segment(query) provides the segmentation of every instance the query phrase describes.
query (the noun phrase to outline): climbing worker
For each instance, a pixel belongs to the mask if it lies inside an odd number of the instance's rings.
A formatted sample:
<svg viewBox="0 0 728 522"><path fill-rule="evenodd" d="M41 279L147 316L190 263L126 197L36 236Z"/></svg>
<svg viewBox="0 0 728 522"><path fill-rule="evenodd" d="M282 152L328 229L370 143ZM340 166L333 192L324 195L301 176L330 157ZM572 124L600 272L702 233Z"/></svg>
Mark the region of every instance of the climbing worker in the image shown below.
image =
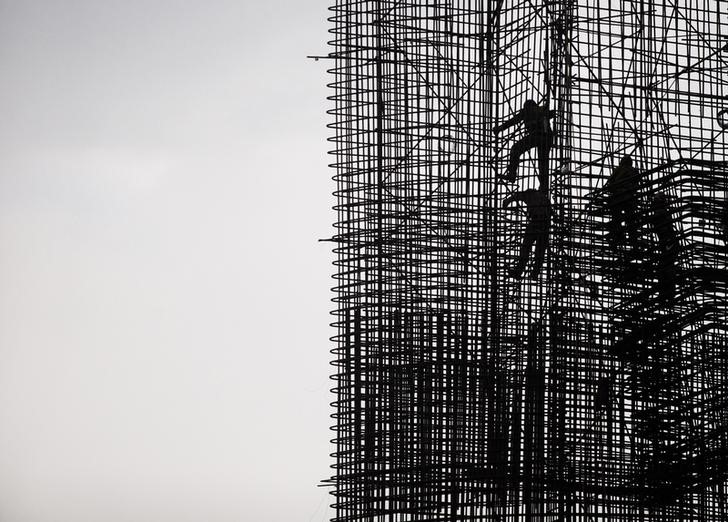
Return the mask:
<svg viewBox="0 0 728 522"><path fill-rule="evenodd" d="M534 100L529 99L524 102L522 109L514 116L502 124L497 126L493 130L496 134L518 123L523 123L525 128L525 135L512 146L510 153L509 163L505 179L510 182L514 182L517 178L518 160L527 151L534 148L538 148L538 174L541 189L545 194L548 190L548 162L550 149L553 143L553 133L548 120L554 116L553 112L537 104Z"/></svg>
<svg viewBox="0 0 728 522"><path fill-rule="evenodd" d="M513 202L520 201L525 203L528 220L517 263L510 271L510 275L516 279L520 279L525 268L532 248L535 243L535 251L531 278L536 279L543 265L548 240L551 212L550 203L548 197L540 191L533 189L529 189L513 193L504 200L504 207Z"/></svg>
<svg viewBox="0 0 728 522"><path fill-rule="evenodd" d="M660 294L663 298L670 298L674 296L676 280L678 249L678 236L674 225L667 198L664 194L658 193L653 197L649 219L658 241L659 250L657 258L659 264L657 268L658 286Z"/></svg>
<svg viewBox="0 0 728 522"><path fill-rule="evenodd" d="M633 165L633 161L631 155L625 155L614 169L604 188L607 193L607 205L612 216L610 224L610 237L614 245L628 241L633 247L637 244L639 227L638 218L638 206L639 171Z"/></svg>

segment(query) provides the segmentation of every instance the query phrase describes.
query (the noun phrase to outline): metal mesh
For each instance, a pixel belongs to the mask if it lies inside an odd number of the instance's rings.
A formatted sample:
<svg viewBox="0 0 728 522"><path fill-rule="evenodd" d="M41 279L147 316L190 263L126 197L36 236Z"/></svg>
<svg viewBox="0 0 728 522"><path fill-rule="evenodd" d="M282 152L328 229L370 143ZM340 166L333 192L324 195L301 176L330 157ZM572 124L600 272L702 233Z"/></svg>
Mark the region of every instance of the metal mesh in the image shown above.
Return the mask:
<svg viewBox="0 0 728 522"><path fill-rule="evenodd" d="M569 1L451 0L391 1L337 1L332 8L332 143L337 192L336 255L335 441L333 489L337 521L715 521L728 519L725 497L728 472L728 369L726 315L728 276L728 173L726 135L727 3L721 0ZM632 158L635 175L627 196L614 179L625 154ZM527 99L546 112L548 130L529 128ZM539 245L546 247L542 267L537 260ZM521 121L499 129L519 114Z"/></svg>

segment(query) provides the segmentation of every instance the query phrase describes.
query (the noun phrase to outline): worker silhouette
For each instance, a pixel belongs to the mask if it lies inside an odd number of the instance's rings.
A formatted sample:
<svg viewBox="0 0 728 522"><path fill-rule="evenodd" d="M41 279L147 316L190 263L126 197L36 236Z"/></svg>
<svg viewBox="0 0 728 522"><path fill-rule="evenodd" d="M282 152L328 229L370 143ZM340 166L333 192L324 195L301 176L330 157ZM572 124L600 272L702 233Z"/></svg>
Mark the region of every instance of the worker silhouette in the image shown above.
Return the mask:
<svg viewBox="0 0 728 522"><path fill-rule="evenodd" d="M526 266L532 248L535 243L535 249L533 265L530 276L534 280L539 274L543 264L548 241L551 213L550 203L548 197L540 191L532 189L516 192L507 197L504 201L504 207L516 201L525 202L528 220L517 263L510 271L510 275L516 279L520 279Z"/></svg>
<svg viewBox="0 0 728 522"><path fill-rule="evenodd" d="M611 214L611 221L609 225L609 238L614 246L627 243L636 247L639 233L638 213L639 203L638 197L639 181L639 172L633 165L633 161L631 155L625 155L614 169L605 186L605 190L607 194L607 206Z"/></svg>
<svg viewBox="0 0 728 522"><path fill-rule="evenodd" d="M539 105L533 100L529 99L524 102L522 109L514 116L502 124L497 126L493 129L496 134L518 123L523 123L525 128L525 135L512 146L510 153L509 163L505 179L510 182L514 182L517 177L518 162L521 156L527 151L534 148L538 148L538 173L541 190L548 192L548 164L549 154L553 141L553 133L550 126L549 120L554 114L545 107Z"/></svg>
<svg viewBox="0 0 728 522"><path fill-rule="evenodd" d="M651 205L649 220L653 230L658 239L657 266L658 289L662 298L670 298L674 296L677 271L678 249L679 245L677 232L674 225L667 198L664 194L659 193L654 196Z"/></svg>

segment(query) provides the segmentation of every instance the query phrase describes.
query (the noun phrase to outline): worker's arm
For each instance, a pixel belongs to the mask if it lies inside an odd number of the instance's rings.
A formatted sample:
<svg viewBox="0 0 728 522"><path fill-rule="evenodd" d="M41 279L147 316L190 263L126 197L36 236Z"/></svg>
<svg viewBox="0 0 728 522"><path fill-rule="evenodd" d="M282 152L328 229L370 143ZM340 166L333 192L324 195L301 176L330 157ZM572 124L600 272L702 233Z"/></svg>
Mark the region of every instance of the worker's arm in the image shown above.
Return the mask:
<svg viewBox="0 0 728 522"><path fill-rule="evenodd" d="M516 115L500 125L494 127L493 132L497 134L510 127L519 123L522 119L520 110Z"/></svg>
<svg viewBox="0 0 728 522"><path fill-rule="evenodd" d="M519 201L524 201L524 192L520 191L519 192L515 192L511 194L507 197L505 199L503 202L503 206L506 207L510 205L512 203Z"/></svg>

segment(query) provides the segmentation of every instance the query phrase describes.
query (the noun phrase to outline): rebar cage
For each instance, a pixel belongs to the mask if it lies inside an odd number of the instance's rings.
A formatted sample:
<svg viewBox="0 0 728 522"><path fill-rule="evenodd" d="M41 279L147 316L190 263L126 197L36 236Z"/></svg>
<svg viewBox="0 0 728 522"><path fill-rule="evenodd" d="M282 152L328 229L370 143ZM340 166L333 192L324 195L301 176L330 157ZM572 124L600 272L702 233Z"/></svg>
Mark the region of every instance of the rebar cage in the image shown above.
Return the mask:
<svg viewBox="0 0 728 522"><path fill-rule="evenodd" d="M332 9L332 142L336 184L336 251L335 444L333 485L335 521L728 521L728 329L726 321L728 276L727 19L726 0L480 0L336 1ZM529 99L549 114L548 145L522 145L535 136L527 124L502 125L525 111ZM634 161L632 192L615 200L613 179L626 155ZM540 244L546 250L542 268L537 259Z"/></svg>

